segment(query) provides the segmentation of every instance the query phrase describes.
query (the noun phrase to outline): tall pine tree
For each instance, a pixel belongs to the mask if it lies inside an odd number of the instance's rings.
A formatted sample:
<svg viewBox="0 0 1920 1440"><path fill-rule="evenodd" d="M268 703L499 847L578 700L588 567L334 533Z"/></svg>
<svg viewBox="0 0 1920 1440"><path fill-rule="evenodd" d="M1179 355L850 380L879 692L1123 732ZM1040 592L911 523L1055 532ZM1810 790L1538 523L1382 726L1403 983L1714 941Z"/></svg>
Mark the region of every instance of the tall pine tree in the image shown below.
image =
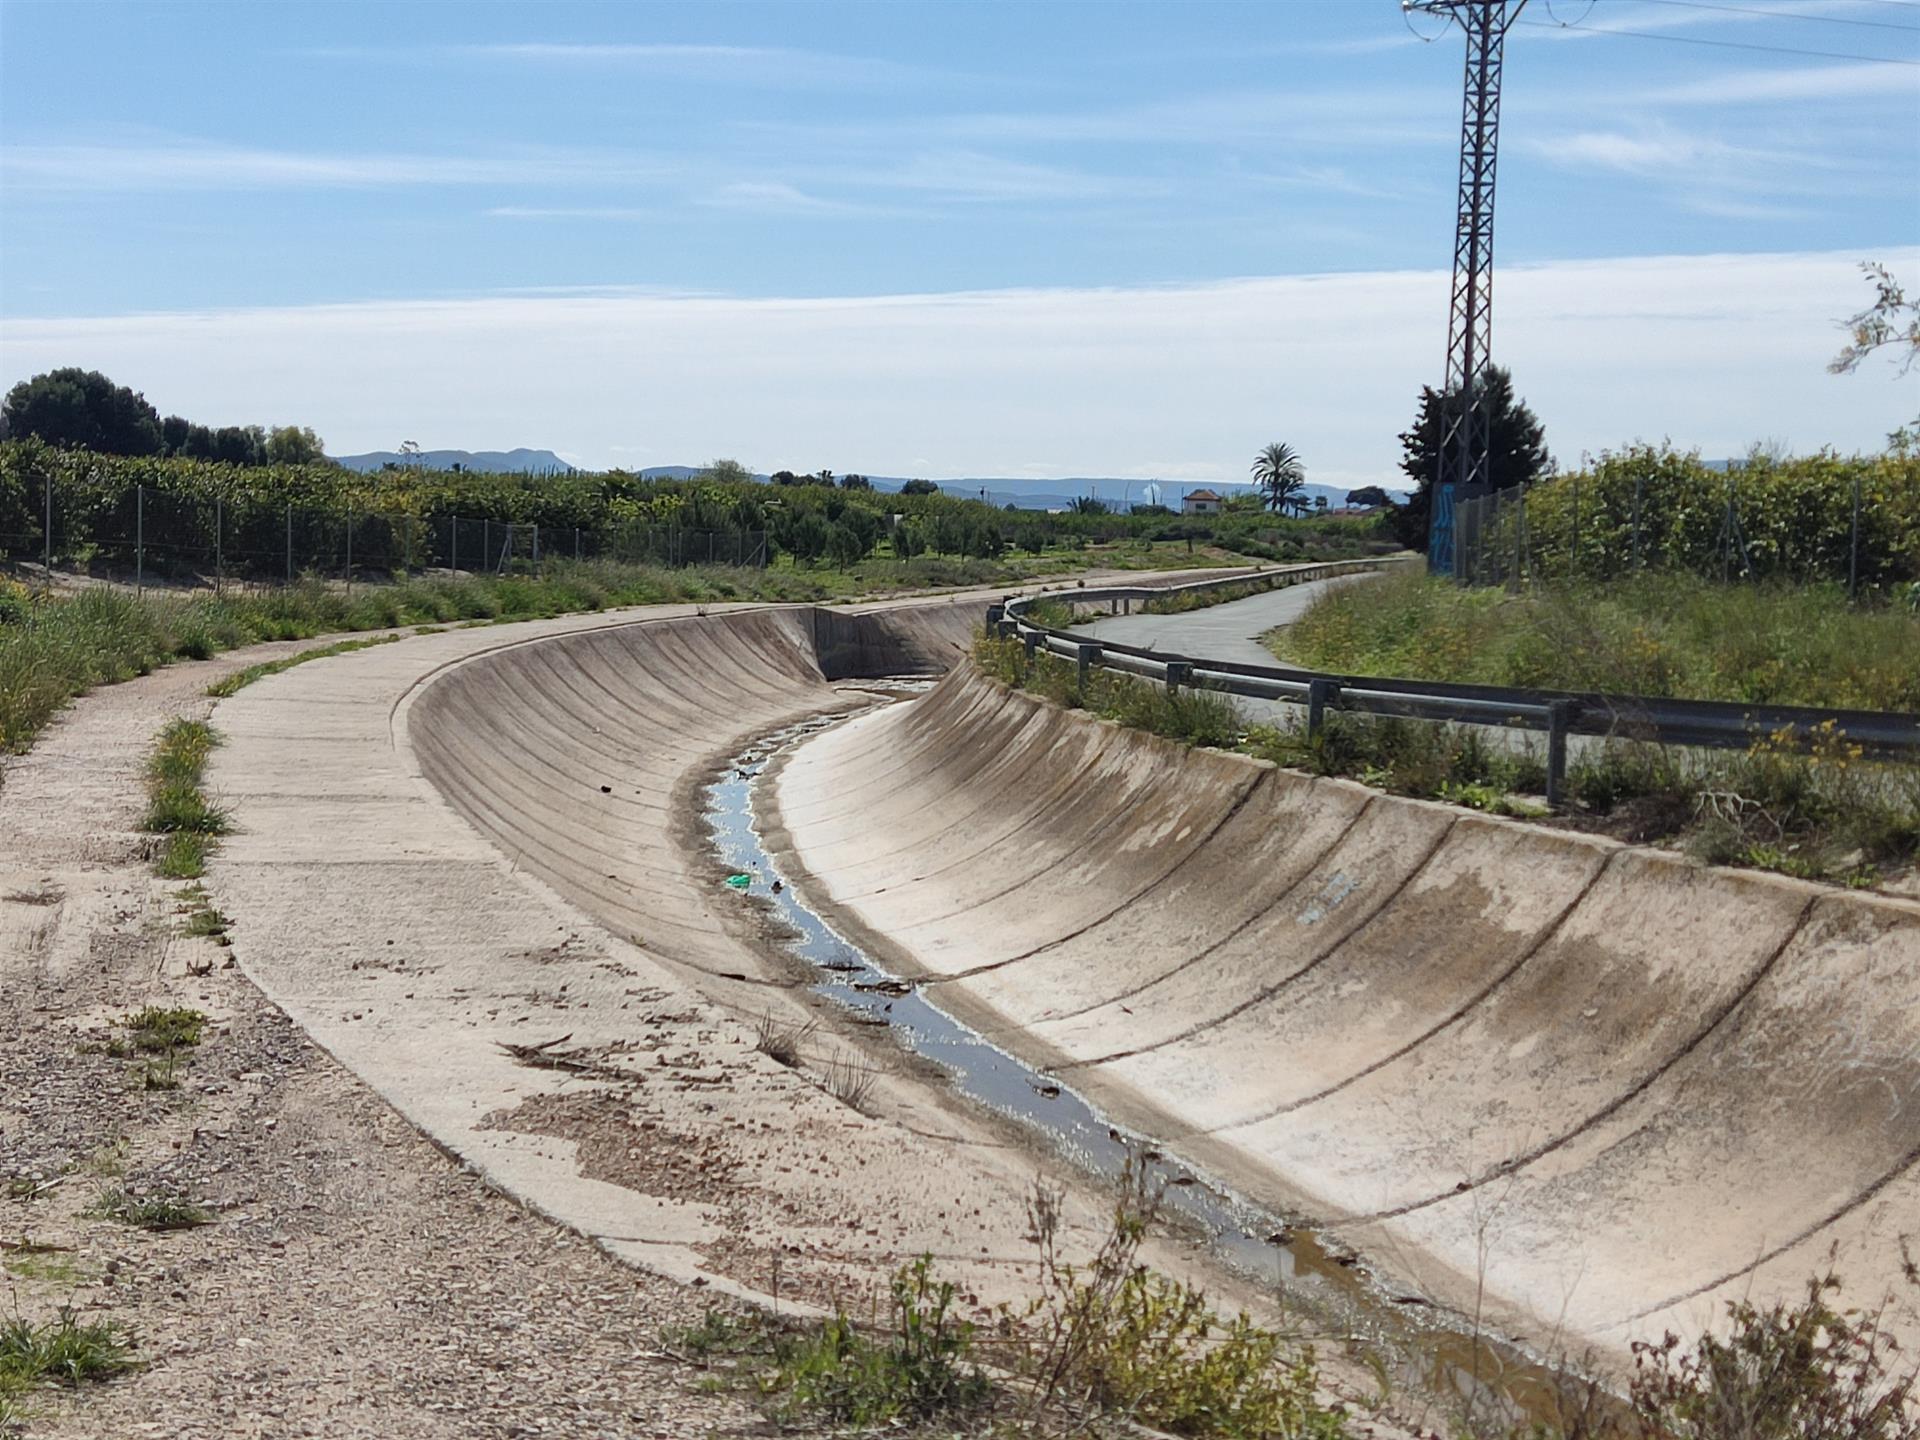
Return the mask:
<svg viewBox="0 0 1920 1440"><path fill-rule="evenodd" d="M1489 480L1494 491L1527 485L1553 472L1554 462L1544 443L1544 426L1525 403L1515 399L1510 372L1493 366L1486 376L1486 402L1489 406ZM1408 503L1394 511L1392 521L1397 537L1410 549L1426 551L1433 485L1447 417L1460 407L1459 391L1449 390L1445 394L1423 386L1415 425L1398 436L1403 448L1401 467L1414 486Z"/></svg>

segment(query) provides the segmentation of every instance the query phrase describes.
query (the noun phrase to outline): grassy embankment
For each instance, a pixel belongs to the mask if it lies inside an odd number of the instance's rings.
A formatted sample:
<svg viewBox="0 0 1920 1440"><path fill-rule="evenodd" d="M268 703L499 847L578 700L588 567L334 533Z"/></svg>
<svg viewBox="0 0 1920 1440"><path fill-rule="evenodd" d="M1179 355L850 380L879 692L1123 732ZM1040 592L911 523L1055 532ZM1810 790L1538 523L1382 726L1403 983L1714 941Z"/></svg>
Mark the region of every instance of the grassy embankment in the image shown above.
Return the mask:
<svg viewBox="0 0 1920 1440"><path fill-rule="evenodd" d="M1527 591L1470 590L1410 573L1332 592L1268 643L1284 661L1338 673L1838 708L1920 710L1920 617L1899 607L1851 608L1833 586L1721 586L1681 573L1623 577L1604 586L1535 587ZM1567 822L1637 842L1681 845L1704 860L1856 885L1872 885L1920 861L1920 768L1869 763L1837 726L1819 734L1809 750L1769 737L1741 755L1673 749L1621 739L1583 749L1569 768ZM1532 808L1510 797L1540 789L1538 757L1490 744L1474 730L1339 716L1317 740L1283 731L1259 737L1262 754L1324 773L1350 775L1401 793L1450 799L1497 811Z"/></svg>
<svg viewBox="0 0 1920 1440"><path fill-rule="evenodd" d="M96 587L49 599L0 578L0 751L23 751L62 704L90 688L131 678L178 659L200 659L251 643L418 625L523 620L647 603L739 601L819 601L866 593L1006 583L1098 565L1115 568L1221 563L1207 554L1189 558L1184 548L1130 543L1054 555L990 561L925 556L903 561L877 556L845 570L797 566L789 559L764 570L723 567L672 569L593 562L552 564L540 575L427 577L345 589L313 580L281 590L247 593L134 596L123 590Z"/></svg>
<svg viewBox="0 0 1920 1440"><path fill-rule="evenodd" d="M1838 728L1818 735L1810 751L1768 738L1741 754L1674 749L1622 739L1579 748L1569 766L1565 812L1550 816L1539 800L1545 772L1537 743L1513 747L1477 728L1335 714L1318 737L1298 729L1247 724L1225 696L1188 691L1169 698L1162 687L1127 676L1097 671L1082 696L1073 665L1041 655L1029 660L1016 642L982 641L975 654L983 670L1003 681L1169 738L1241 751L1313 773L1351 777L1380 789L1685 849L1703 860L1858 886L1881 884L1920 863L1920 768L1868 763ZM1404 575L1332 591L1273 643L1282 660L1341 673L1870 708L1920 706L1920 619L1895 610L1852 610L1828 590L1724 589L1683 577L1647 577L1597 591L1510 596Z"/></svg>
<svg viewBox="0 0 1920 1440"><path fill-rule="evenodd" d="M1411 570L1325 594L1293 625L1268 637L1269 649L1288 663L1344 673L1582 691L1841 708L1920 711L1920 614L1898 606L1851 608L1838 586L1722 585L1684 574L1643 574L1599 584L1536 587L1515 593L1496 588L1468 589Z"/></svg>

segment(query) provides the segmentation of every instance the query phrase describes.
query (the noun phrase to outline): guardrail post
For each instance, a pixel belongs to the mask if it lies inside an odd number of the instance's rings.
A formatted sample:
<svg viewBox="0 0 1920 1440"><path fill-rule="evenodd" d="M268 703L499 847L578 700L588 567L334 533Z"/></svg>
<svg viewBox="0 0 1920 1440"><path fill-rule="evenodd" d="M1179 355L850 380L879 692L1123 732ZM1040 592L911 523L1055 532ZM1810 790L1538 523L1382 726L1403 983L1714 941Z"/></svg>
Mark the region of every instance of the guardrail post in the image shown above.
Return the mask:
<svg viewBox="0 0 1920 1440"><path fill-rule="evenodd" d="M1103 653L1103 647L1098 644L1083 643L1076 646L1077 668L1077 682L1080 695L1085 696L1091 667L1098 663Z"/></svg>
<svg viewBox="0 0 1920 1440"><path fill-rule="evenodd" d="M1319 679L1308 682L1308 733L1310 737L1319 734L1324 725L1326 705L1340 692L1338 683L1330 680Z"/></svg>
<svg viewBox="0 0 1920 1440"><path fill-rule="evenodd" d="M1003 604L990 604L987 608L985 620L985 627L989 633L996 633L1000 622L1004 618L1005 608Z"/></svg>
<svg viewBox="0 0 1920 1440"><path fill-rule="evenodd" d="M1182 686L1192 687L1193 666L1190 662L1168 661L1165 667L1165 683L1169 695L1176 694Z"/></svg>
<svg viewBox="0 0 1920 1440"><path fill-rule="evenodd" d="M1025 657L1031 662L1037 651L1040 637L1036 631L1028 630L1022 633L1022 639Z"/></svg>
<svg viewBox="0 0 1920 1440"><path fill-rule="evenodd" d="M1567 737L1572 724L1577 717L1580 707L1577 701L1557 700L1548 704L1548 750L1546 788L1546 798L1549 806L1556 809L1562 806L1567 753Z"/></svg>
<svg viewBox="0 0 1920 1440"><path fill-rule="evenodd" d="M1018 625L1015 621L1003 618L996 623L996 633L1000 639L1010 639L1018 634Z"/></svg>
<svg viewBox="0 0 1920 1440"><path fill-rule="evenodd" d="M1132 601L1131 597L1126 597L1122 603L1123 605L1122 614L1130 616L1132 612L1131 609Z"/></svg>

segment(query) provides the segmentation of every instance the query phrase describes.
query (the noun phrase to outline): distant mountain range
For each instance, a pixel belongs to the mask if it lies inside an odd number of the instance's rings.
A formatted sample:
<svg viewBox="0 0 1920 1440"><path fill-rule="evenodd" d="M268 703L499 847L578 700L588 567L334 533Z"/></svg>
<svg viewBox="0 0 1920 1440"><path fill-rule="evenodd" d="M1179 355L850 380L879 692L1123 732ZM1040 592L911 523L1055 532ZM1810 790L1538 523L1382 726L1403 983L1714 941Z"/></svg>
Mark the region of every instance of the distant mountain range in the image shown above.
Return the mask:
<svg viewBox="0 0 1920 1440"><path fill-rule="evenodd" d="M408 456L395 452L372 452L356 455L330 457L345 468L358 472L376 472L388 465L416 464L430 469L449 470L456 468L481 472L542 474L567 472L574 468L551 451L517 448L510 451L431 450Z"/></svg>
<svg viewBox="0 0 1920 1440"><path fill-rule="evenodd" d="M1115 509L1157 502L1177 511L1186 493L1204 488L1226 497L1248 493L1253 487L1241 482L1149 481L1096 477L1041 480L1005 477L967 477L936 481L943 493L1031 510L1068 510L1078 498L1092 495ZM435 469L461 469L482 472L539 474L566 473L574 468L551 451L521 448L508 451L431 450L407 457L392 451L333 457L343 467L360 472L376 472L388 465L416 464ZM673 465L648 467L638 472L644 478L686 480L700 473L702 467ZM1347 488L1309 484L1305 492L1309 502L1324 495L1331 509L1344 505ZM909 478L869 475L868 479L879 492L898 492ZM1403 503L1407 492L1389 488L1388 493ZM756 480L767 481L768 475L755 475Z"/></svg>

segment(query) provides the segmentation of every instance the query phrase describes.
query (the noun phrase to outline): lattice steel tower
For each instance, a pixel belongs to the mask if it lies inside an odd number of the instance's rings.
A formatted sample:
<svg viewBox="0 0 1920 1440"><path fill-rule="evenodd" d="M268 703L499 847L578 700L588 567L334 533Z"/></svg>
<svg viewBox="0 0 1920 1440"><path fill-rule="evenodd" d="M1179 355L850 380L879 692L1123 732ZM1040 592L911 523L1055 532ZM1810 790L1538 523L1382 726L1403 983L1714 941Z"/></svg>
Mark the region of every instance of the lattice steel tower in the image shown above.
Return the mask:
<svg viewBox="0 0 1920 1440"><path fill-rule="evenodd" d="M1403 11L1432 13L1460 26L1466 37L1466 49L1457 224L1449 318L1445 396L1459 396L1458 405L1443 405L1442 438L1430 508L1429 569L1438 575L1454 572L1454 500L1457 493L1473 494L1488 485L1489 416L1484 403L1484 377L1490 362L1492 305L1494 204L1502 60L1505 35L1527 0L1402 0Z"/></svg>

